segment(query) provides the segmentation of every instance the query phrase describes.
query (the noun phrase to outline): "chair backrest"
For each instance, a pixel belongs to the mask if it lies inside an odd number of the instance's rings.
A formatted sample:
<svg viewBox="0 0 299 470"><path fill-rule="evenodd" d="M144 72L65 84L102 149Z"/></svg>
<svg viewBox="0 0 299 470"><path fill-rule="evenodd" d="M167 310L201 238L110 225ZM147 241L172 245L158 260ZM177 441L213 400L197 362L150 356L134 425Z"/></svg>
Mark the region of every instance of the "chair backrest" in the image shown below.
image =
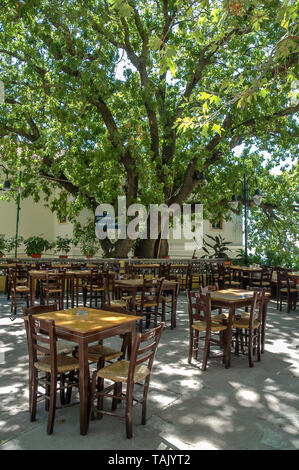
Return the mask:
<svg viewBox="0 0 299 470"><path fill-rule="evenodd" d="M262 287L257 287L247 286L247 290L252 291L257 294L255 309L255 314L254 319L259 319L257 320L261 321L262 315L265 299L265 293L270 290Z"/></svg>
<svg viewBox="0 0 299 470"><path fill-rule="evenodd" d="M33 365L38 359L38 353L45 355L50 356L51 373L57 373L57 354L56 339L55 322L52 320L43 320L39 318L38 319L31 315L30 314L28 318L29 334L29 342L28 346L29 350L29 357Z"/></svg>
<svg viewBox="0 0 299 470"><path fill-rule="evenodd" d="M155 354L160 338L166 322L162 322L159 326L147 332L142 334L140 333L136 335L132 348L128 376L128 383L133 383L134 374L136 366L143 363L151 372Z"/></svg>
<svg viewBox="0 0 299 470"><path fill-rule="evenodd" d="M45 282L45 286L48 290L50 288L54 288L61 289L63 293L64 292L65 282L65 273L64 271L60 272L52 272L47 270L46 275Z"/></svg>
<svg viewBox="0 0 299 470"><path fill-rule="evenodd" d="M193 292L188 289L187 290L188 305L189 321L189 327L191 328L193 323L198 320L206 322L207 329L209 329L211 324L211 298L210 293L204 294L199 293L201 292Z"/></svg>
<svg viewBox="0 0 299 470"><path fill-rule="evenodd" d="M265 281L270 282L271 282L272 279L273 269L272 267L262 267L261 278L261 282Z"/></svg>
<svg viewBox="0 0 299 470"><path fill-rule="evenodd" d="M102 281L103 279L104 295L104 305L109 306L110 304L110 299L109 282L109 277L104 275Z"/></svg>
<svg viewBox="0 0 299 470"><path fill-rule="evenodd" d="M282 287L289 289L296 284L296 280L290 278L288 272L289 274L289 270L285 269L281 269L277 271L278 287L279 290Z"/></svg>
<svg viewBox="0 0 299 470"><path fill-rule="evenodd" d="M168 279L170 275L171 263L160 263L159 270L159 275L158 273L159 278L163 278Z"/></svg>
<svg viewBox="0 0 299 470"><path fill-rule="evenodd" d="M151 300L158 304L160 303L161 299L162 291L164 282L164 278L160 278L162 279L143 279L143 286L141 294L140 311L141 309L142 312L145 301L151 301Z"/></svg>
<svg viewBox="0 0 299 470"><path fill-rule="evenodd" d="M262 311L264 300L264 293L265 293L264 289L258 291L254 289L253 297L250 310L249 325L249 329L253 329L255 319L256 321L257 319L260 323L262 320Z"/></svg>
<svg viewBox="0 0 299 470"><path fill-rule="evenodd" d="M41 305L29 307L22 307L24 323L26 333L28 348L29 350L29 318L31 315L50 312L57 311L57 305L58 304L54 303L50 305Z"/></svg>

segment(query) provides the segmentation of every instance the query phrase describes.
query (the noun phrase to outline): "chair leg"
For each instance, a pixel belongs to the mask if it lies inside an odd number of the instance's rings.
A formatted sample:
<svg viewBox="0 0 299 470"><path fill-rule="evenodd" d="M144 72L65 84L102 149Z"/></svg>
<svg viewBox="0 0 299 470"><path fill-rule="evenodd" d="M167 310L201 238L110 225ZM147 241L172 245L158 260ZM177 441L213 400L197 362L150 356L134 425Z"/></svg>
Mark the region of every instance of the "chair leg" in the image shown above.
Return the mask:
<svg viewBox="0 0 299 470"><path fill-rule="evenodd" d="M65 405L66 401L65 394L65 374L61 374L60 377L60 399L61 405Z"/></svg>
<svg viewBox="0 0 299 470"><path fill-rule="evenodd" d="M193 346L193 340L194 342L193 333L193 329L191 328L189 336L189 351L188 358L188 362L190 365L192 360Z"/></svg>
<svg viewBox="0 0 299 470"><path fill-rule="evenodd" d="M257 337L257 361L260 362L261 360L261 330L260 328L256 331Z"/></svg>
<svg viewBox="0 0 299 470"><path fill-rule="evenodd" d="M46 388L45 393L46 391L46 396L50 396L50 375L48 372L46 375ZM49 401L47 398L45 401L45 410L48 411L49 411Z"/></svg>
<svg viewBox="0 0 299 470"><path fill-rule="evenodd" d="M133 384L129 384L127 385L126 398L126 430L127 438L132 438L133 434L132 429L132 416L133 396Z"/></svg>
<svg viewBox="0 0 299 470"><path fill-rule="evenodd" d="M193 343L193 358L197 360L198 358L198 351L199 337L199 333L197 329L195 332ZM194 350L195 349L197 350Z"/></svg>
<svg viewBox="0 0 299 470"><path fill-rule="evenodd" d="M207 366L208 356L209 358L210 334L208 333L206 333L204 349L204 353L202 365L202 370L205 371Z"/></svg>
<svg viewBox="0 0 299 470"><path fill-rule="evenodd" d="M55 374L51 374L50 391L50 404L48 418L47 430L47 434L52 434L53 432L54 423L56 407L56 391L57 377Z"/></svg>
<svg viewBox="0 0 299 470"><path fill-rule="evenodd" d="M31 391L30 410L30 421L35 421L36 417L37 400L38 382L38 372L34 367L33 369L31 379Z"/></svg>
<svg viewBox="0 0 299 470"><path fill-rule="evenodd" d="M141 424L144 425L146 424L146 415L147 401L147 397L149 388L150 378L150 374L145 380L143 397L142 408L142 417Z"/></svg>
<svg viewBox="0 0 299 470"><path fill-rule="evenodd" d="M74 381L74 377L75 371L71 371L70 370L69 375L67 382L68 387L66 393L65 403L68 404L72 403L71 402L72 390L72 386L69 385Z"/></svg>
<svg viewBox="0 0 299 470"><path fill-rule="evenodd" d="M253 367L254 366L253 357L253 332L251 331L249 331L248 346L248 355L249 367Z"/></svg>

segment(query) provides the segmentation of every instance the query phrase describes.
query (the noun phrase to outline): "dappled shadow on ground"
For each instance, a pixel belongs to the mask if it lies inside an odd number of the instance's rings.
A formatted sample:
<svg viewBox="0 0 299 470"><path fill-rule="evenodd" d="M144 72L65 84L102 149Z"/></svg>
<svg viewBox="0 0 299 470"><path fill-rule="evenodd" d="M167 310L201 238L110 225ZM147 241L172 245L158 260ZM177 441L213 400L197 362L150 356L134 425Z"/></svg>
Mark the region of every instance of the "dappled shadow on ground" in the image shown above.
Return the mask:
<svg viewBox="0 0 299 470"><path fill-rule="evenodd" d="M187 364L188 346L188 321L186 296L182 292L178 303L177 328L171 331L169 324L163 333L154 364L148 401L147 426L140 425L141 411L138 407L134 412L134 438L130 440L125 439L125 424L112 417L105 417L101 420L91 421L88 436L79 436L79 406L57 411L54 433L51 437L46 435L47 414L40 404L36 423L29 423L28 402L28 364L26 340L23 322L20 315L14 322L10 322L8 304L5 298L0 299L0 323L1 341L5 351L5 363L1 364L0 391L0 431L4 449L14 448L25 449L73 449L204 449L295 449L299 447L298 432L298 402L297 397L299 369L298 338L298 312L277 312L274 302L269 305L266 340L266 349L261 361L249 369L247 356L232 356L231 367L225 370L220 359L211 359L205 372L201 371L199 362L194 361L191 365Z"/></svg>

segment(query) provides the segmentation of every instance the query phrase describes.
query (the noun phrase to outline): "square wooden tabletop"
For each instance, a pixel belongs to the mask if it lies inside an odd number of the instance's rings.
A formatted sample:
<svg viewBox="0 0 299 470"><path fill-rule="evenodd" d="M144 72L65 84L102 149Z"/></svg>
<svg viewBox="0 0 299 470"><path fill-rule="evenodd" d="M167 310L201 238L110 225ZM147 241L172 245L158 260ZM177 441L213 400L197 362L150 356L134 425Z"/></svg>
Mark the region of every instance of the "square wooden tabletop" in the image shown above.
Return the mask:
<svg viewBox="0 0 299 470"><path fill-rule="evenodd" d="M125 323L133 322L141 318L138 316L124 314L89 308L74 308L39 314L34 315L34 317L46 320L54 320L57 327L78 333L85 334L116 327Z"/></svg>

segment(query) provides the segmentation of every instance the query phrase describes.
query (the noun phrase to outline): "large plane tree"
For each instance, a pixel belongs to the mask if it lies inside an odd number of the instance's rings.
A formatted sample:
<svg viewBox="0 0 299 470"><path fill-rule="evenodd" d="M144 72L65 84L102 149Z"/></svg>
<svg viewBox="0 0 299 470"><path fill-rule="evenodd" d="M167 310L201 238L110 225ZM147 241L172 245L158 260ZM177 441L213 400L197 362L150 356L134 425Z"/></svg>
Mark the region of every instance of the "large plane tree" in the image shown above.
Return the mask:
<svg viewBox="0 0 299 470"><path fill-rule="evenodd" d="M116 204L118 195L126 195L128 205L134 202L166 204L193 202L204 203L206 217L219 218L230 215L230 201L236 182L244 172L259 179L258 184L265 191L272 180L271 169L286 159L294 159L298 137L295 114L298 110L296 71L298 64L298 42L296 1L223 0L149 0L145 2L138 0L2 0L0 16L0 77L5 87L5 101L0 106L1 161L9 170L12 179L20 168L23 172L24 197L31 195L37 200L42 192L49 199L52 210L74 222L83 206L93 211L100 202ZM280 216L279 194L276 198L265 198L254 217L262 217L264 230L278 230L283 234L286 214ZM134 242L129 239L115 241L107 239L101 242L105 256L126 257ZM156 240L144 240L139 247L145 256L154 256ZM293 195L283 209L295 212L296 206ZM53 188L59 188L58 196L53 196Z"/></svg>

